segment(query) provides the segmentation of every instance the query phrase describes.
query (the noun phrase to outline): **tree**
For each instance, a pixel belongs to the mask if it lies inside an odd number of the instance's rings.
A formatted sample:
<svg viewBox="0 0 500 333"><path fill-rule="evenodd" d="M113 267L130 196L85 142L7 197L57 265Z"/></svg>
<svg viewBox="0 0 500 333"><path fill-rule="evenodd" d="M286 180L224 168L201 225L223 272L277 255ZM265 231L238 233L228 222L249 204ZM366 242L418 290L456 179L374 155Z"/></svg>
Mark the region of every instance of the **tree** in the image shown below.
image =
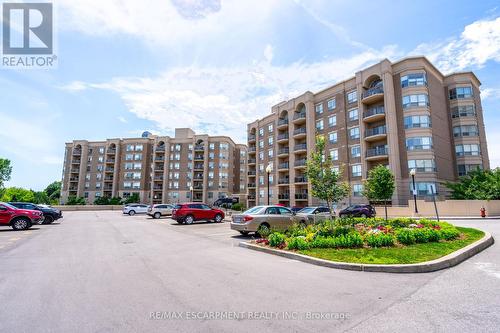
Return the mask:
<svg viewBox="0 0 500 333"><path fill-rule="evenodd" d="M108 197L96 197L94 201L94 205L109 205L109 201L110 201Z"/></svg>
<svg viewBox="0 0 500 333"><path fill-rule="evenodd" d="M322 200L325 200L330 211L330 216L332 216L331 205L345 198L349 194L350 188L348 182L341 182L341 173L334 168L331 156L326 153L325 144L325 140L323 136L318 136L316 139L316 149L310 156L307 161L305 174L312 187L312 195Z"/></svg>
<svg viewBox="0 0 500 333"><path fill-rule="evenodd" d="M0 158L0 188L3 188L5 182L10 180L12 171L12 168L10 160L2 158Z"/></svg>
<svg viewBox="0 0 500 333"><path fill-rule="evenodd" d="M61 189L62 184L61 181L54 181L54 182L48 185L44 191L50 200L50 201L55 202L59 201L60 197Z"/></svg>
<svg viewBox="0 0 500 333"><path fill-rule="evenodd" d="M6 188L4 192L0 201L9 202L34 202L34 195L33 191L17 187L9 187L11 188Z"/></svg>
<svg viewBox="0 0 500 333"><path fill-rule="evenodd" d="M379 165L369 171L367 180L365 181L364 188L364 194L367 199L371 201L384 201L385 217L387 221L388 216L387 211L387 201L391 199L395 189L395 183L394 176L389 168L383 165Z"/></svg>
<svg viewBox="0 0 500 333"><path fill-rule="evenodd" d="M451 190L451 198L458 200L500 200L500 167L492 170L483 170L479 169L469 171L467 175L460 178L458 182L454 183L448 182L444 185Z"/></svg>
<svg viewBox="0 0 500 333"><path fill-rule="evenodd" d="M32 191L34 196L34 198L33 203L38 204L51 204L51 201L49 197L45 191L42 191L38 192Z"/></svg>
<svg viewBox="0 0 500 333"><path fill-rule="evenodd" d="M138 193L133 193L133 194L124 200L124 204L138 203L140 202L140 198Z"/></svg>
<svg viewBox="0 0 500 333"><path fill-rule="evenodd" d="M113 197L109 200L109 204L112 205L120 205L122 203L122 199L119 197Z"/></svg>
<svg viewBox="0 0 500 333"><path fill-rule="evenodd" d="M85 199L82 197L73 196L69 196L67 200L66 205L85 205L86 203Z"/></svg>

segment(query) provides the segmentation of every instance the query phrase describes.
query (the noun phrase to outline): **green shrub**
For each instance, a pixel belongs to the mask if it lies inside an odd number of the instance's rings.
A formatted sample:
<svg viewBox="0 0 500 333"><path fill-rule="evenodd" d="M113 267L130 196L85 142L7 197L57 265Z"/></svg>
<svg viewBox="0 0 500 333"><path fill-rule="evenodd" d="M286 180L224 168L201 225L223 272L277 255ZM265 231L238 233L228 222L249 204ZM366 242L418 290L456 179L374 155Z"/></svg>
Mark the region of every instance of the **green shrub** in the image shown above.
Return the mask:
<svg viewBox="0 0 500 333"><path fill-rule="evenodd" d="M332 237L317 236L310 244L312 248L336 248L336 239Z"/></svg>
<svg viewBox="0 0 500 333"><path fill-rule="evenodd" d="M258 234L263 238L268 238L268 236L273 232L268 227L264 225L264 226L259 227Z"/></svg>
<svg viewBox="0 0 500 333"><path fill-rule="evenodd" d="M347 235L343 235L338 237L336 237L338 247L347 248L355 248L362 247L363 245L363 240L361 236L358 232L352 232Z"/></svg>
<svg viewBox="0 0 500 333"><path fill-rule="evenodd" d="M418 243L425 243L429 242L430 235L429 228L425 227L423 228L418 228L412 229L413 234L415 238L415 242Z"/></svg>
<svg viewBox="0 0 500 333"><path fill-rule="evenodd" d="M282 234L278 232L273 232L275 233L270 234L268 238L269 242L269 245L273 247L277 247L284 243L285 241L285 235Z"/></svg>
<svg viewBox="0 0 500 333"><path fill-rule="evenodd" d="M237 211L243 211L245 208L242 203L236 203L232 205L231 209Z"/></svg>
<svg viewBox="0 0 500 333"><path fill-rule="evenodd" d="M446 228L441 228L441 230L439 230L440 237L445 240L452 240L457 238L460 236L460 232L454 227L444 227Z"/></svg>
<svg viewBox="0 0 500 333"><path fill-rule="evenodd" d="M399 243L406 245L410 245L415 243L415 237L412 229L407 228L403 228L401 229L397 229L396 232L396 237Z"/></svg>
<svg viewBox="0 0 500 333"><path fill-rule="evenodd" d="M300 236L299 237L295 237L289 238L287 244L287 248L291 250L305 250L310 248L310 243L306 242L305 238Z"/></svg>
<svg viewBox="0 0 500 333"><path fill-rule="evenodd" d="M411 224L415 224L416 222L414 219L410 218L396 218L392 219L389 219L386 223L394 228L406 228Z"/></svg>
<svg viewBox="0 0 500 333"><path fill-rule="evenodd" d="M305 227L299 224L295 223L292 226L287 229L286 234L290 237L306 236L308 232Z"/></svg>
<svg viewBox="0 0 500 333"><path fill-rule="evenodd" d="M366 236L365 239L366 243L371 247L386 247L393 246L395 241L395 237L391 234L387 234L383 233L380 232L375 234L373 233Z"/></svg>
<svg viewBox="0 0 500 333"><path fill-rule="evenodd" d="M441 238L441 236L439 230L433 229L434 228L429 228L429 242L438 242Z"/></svg>

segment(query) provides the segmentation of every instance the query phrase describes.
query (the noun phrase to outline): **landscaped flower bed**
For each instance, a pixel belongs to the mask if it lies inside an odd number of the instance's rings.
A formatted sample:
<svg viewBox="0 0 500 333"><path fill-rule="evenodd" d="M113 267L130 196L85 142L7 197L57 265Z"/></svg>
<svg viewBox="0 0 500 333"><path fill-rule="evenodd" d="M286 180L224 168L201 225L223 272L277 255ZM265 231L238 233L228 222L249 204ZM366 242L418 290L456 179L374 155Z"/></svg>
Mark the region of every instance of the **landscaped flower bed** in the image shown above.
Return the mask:
<svg viewBox="0 0 500 333"><path fill-rule="evenodd" d="M458 228L448 223L424 219L398 218L386 220L381 218L341 218L303 227L296 225L284 232L272 231L262 234L263 238L255 242L260 245L279 249L295 251L305 254L331 260L365 263L408 263L425 261L440 257L456 250L482 237L483 233L479 230L464 228Z"/></svg>

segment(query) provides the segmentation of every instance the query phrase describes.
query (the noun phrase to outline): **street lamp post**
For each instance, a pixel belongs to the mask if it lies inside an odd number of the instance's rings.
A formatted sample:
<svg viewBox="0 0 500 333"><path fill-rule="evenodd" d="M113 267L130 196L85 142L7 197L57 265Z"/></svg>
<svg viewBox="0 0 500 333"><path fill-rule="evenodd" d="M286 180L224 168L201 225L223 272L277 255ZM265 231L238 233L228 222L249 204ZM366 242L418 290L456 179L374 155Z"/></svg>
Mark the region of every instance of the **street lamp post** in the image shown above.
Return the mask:
<svg viewBox="0 0 500 333"><path fill-rule="evenodd" d="M191 201L195 202L194 201L194 196L193 198L194 194L194 190L193 186L190 186Z"/></svg>
<svg viewBox="0 0 500 333"><path fill-rule="evenodd" d="M267 179L267 205L270 205L270 175L272 171L272 165L270 164L266 167Z"/></svg>
<svg viewBox="0 0 500 333"><path fill-rule="evenodd" d="M416 171L415 169L411 169L410 171L410 175L412 178L412 182L413 194L415 209L415 214L418 214L417 201L417 191L415 181L415 177Z"/></svg>

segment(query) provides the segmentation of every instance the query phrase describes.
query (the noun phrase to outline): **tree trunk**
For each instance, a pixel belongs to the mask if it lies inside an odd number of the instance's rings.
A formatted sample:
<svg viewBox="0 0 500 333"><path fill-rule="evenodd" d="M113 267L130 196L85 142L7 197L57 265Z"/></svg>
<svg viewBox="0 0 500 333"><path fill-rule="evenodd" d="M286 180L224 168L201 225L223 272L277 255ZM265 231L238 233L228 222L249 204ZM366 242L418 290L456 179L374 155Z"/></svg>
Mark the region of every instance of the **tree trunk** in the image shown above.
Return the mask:
<svg viewBox="0 0 500 333"><path fill-rule="evenodd" d="M388 219L387 206L387 200L384 200L385 217L386 223Z"/></svg>

